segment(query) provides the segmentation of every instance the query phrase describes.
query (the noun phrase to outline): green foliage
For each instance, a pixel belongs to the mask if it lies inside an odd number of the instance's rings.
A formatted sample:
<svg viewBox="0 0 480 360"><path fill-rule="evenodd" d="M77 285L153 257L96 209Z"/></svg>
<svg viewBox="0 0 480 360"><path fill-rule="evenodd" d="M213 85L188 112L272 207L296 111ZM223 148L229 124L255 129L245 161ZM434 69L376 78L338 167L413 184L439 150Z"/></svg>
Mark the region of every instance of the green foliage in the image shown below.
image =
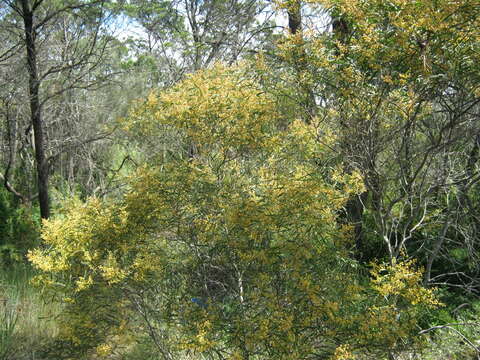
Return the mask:
<svg viewBox="0 0 480 360"><path fill-rule="evenodd" d="M345 211L356 228L357 256L367 260L388 257L392 262L406 252L425 264L425 283L440 284L478 294L479 251L478 224L478 188L474 180L479 172L478 139L479 129L476 114L479 102L479 70L480 8L472 1L413 1L399 0L387 1L328 0L296 1L278 1L280 8L287 9L304 5L313 13L322 11L331 20L332 30L303 26L303 31L286 37L280 42L279 51L286 69L270 66L261 74L267 84L277 83L275 88L298 103L294 110L307 112L307 116L297 115L337 135L332 145L347 173L355 168L361 175L367 191L358 198L352 198L353 206ZM313 106L303 106L306 96L313 100Z"/></svg>
<svg viewBox="0 0 480 360"><path fill-rule="evenodd" d="M411 342L419 310L438 305L432 292L420 286L421 275L410 261L399 263L372 271L373 282L360 277L357 264L349 255L351 229L337 223L337 214L351 195L364 191L358 173L342 174L339 168L320 169L318 164L327 151L328 135L319 135L314 125L292 120L286 129L280 123L275 101L241 68L218 67L194 74L172 89L158 94L152 93L144 103L138 105L122 123L127 131L145 138L162 138L164 131L177 134L178 142L153 154L130 177L128 191L117 201L102 201L93 197L84 203L74 199L56 218L45 222L42 236L46 246L30 252L29 258L41 273L35 281L51 291L65 306L60 322L62 344L77 356L94 352L102 358L130 345L136 334L149 337L158 354L165 358L177 358L188 353L232 359L304 359L313 356L344 358L349 354L367 353L378 354L398 350ZM195 152L187 152L193 145Z"/></svg>
<svg viewBox="0 0 480 360"><path fill-rule="evenodd" d="M2 188L0 191L0 267L10 266L16 262L22 262L27 251L38 244L39 236L39 231L38 214L35 214L36 209L17 204L9 192Z"/></svg>
<svg viewBox="0 0 480 360"><path fill-rule="evenodd" d="M16 264L6 269L1 269L0 274L0 360L14 360L43 359L46 350L51 344L58 331L55 320L59 312L58 304L42 297L41 290L35 288L31 285L32 269L24 264Z"/></svg>
<svg viewBox="0 0 480 360"><path fill-rule="evenodd" d="M480 327L478 323L479 309L478 302L471 304L464 303L466 307L443 309L436 314L437 321L432 324L437 326L432 328L430 332L422 336L429 336L426 340L428 345L421 353L421 359L430 360L445 358L457 360L464 359L473 359L478 357L478 340L480 336Z"/></svg>
<svg viewBox="0 0 480 360"><path fill-rule="evenodd" d="M14 337L14 333L15 329L18 319L18 313L16 308L15 310L15 305L17 301L18 294L10 292L8 292L9 298L1 298L0 301L0 346L0 359L3 360L8 359L11 354Z"/></svg>

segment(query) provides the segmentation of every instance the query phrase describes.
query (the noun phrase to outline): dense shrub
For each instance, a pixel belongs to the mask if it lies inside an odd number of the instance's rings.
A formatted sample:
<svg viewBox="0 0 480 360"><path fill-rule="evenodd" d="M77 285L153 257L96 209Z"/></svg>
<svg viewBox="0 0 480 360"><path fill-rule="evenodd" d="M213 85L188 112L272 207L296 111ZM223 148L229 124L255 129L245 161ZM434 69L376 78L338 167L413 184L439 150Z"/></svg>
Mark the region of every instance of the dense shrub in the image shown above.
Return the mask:
<svg viewBox="0 0 480 360"><path fill-rule="evenodd" d="M318 159L328 155L327 138L320 140L314 126L293 120L287 129L278 129L275 104L242 69L218 66L211 70L197 73L167 92L151 95L144 104L140 104L124 122L126 129L146 137L162 136L162 131L176 131L186 146L172 148L168 156L151 154L150 161L139 168L128 182L129 188L121 199L107 201L91 198L85 203L73 200L56 218L46 222L43 232L44 247L30 253L30 259L42 273L36 280L65 302L61 336L76 355L93 351L105 357L139 336L148 337L157 354L164 359L176 359L181 353L206 354L213 358L244 359L301 359L332 356L345 359L357 353L386 353L411 345L417 319L421 310L438 304L431 291L420 287L421 275L411 261L375 266L370 279L359 276L358 265L347 252L351 245L350 228L337 223L338 213L349 197L364 188L356 173L345 175L335 168L319 168Z"/></svg>

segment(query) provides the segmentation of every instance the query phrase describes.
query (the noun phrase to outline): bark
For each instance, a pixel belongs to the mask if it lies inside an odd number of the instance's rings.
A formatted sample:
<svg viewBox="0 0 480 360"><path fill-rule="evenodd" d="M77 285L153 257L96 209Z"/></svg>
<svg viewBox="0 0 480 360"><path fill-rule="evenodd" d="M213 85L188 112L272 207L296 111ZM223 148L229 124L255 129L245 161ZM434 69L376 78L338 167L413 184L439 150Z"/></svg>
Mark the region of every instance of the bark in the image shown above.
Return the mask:
<svg viewBox="0 0 480 360"><path fill-rule="evenodd" d="M16 190L12 184L14 181L14 177L15 173L11 170L15 168L16 161L17 155L17 140L18 124L16 119L10 113L9 105L7 105L6 113L5 114L7 126L7 134L8 146L9 150L7 168L6 166L5 174L0 174L0 180L2 180L5 188L23 203L28 203L29 201L27 197L23 194Z"/></svg>
<svg viewBox="0 0 480 360"><path fill-rule="evenodd" d="M439 254L441 248L446 238L447 232L450 226L450 220L447 219L444 224L441 233L441 235L437 238L432 251L428 258L424 276L424 285L427 286L431 278L431 272L433 264L433 263L437 258Z"/></svg>
<svg viewBox="0 0 480 360"><path fill-rule="evenodd" d="M364 203L367 199L368 195L368 192L363 192L363 193L353 197L349 199L345 207L346 220L348 224L353 225L354 229L355 253L355 258L359 261L364 260L365 254L364 255L365 250L364 237L363 225Z"/></svg>
<svg viewBox="0 0 480 360"><path fill-rule="evenodd" d="M471 180L475 173L475 166L479 159L480 145L480 133L478 133L475 137L474 143L468 158L466 169L466 179L465 183L468 183L469 180Z"/></svg>
<svg viewBox="0 0 480 360"><path fill-rule="evenodd" d="M7 105L6 115L7 129L7 137L9 150L8 161L7 169L5 173L5 178L14 183L14 173L10 174L10 170L14 168L16 163L17 153L17 145L18 141L17 139L18 125L16 117L10 115L10 110Z"/></svg>
<svg viewBox="0 0 480 360"><path fill-rule="evenodd" d="M348 201L345 207L344 221L353 226L354 228L355 252L354 256L359 261L366 261L363 221L363 217L365 209L365 204L369 197L370 193L369 185L375 186L371 184L367 184L367 190L361 194L352 196ZM366 151L357 146L359 139L353 139L348 135L343 137L340 146L344 155L343 158L348 160L344 167L346 173L351 173L356 169L351 164L348 159L354 158ZM349 28L347 21L340 15L334 13L332 16L332 31L334 38L343 44L347 43ZM373 175L375 172L366 169L371 167L375 160L371 158L362 162L370 164L364 169L368 173ZM378 180L375 176L365 176L368 183L369 178L371 183L378 184ZM339 49L337 49L336 56L340 55ZM342 123L343 127L349 126ZM371 198L376 198L375 193Z"/></svg>
<svg viewBox="0 0 480 360"><path fill-rule="evenodd" d="M298 82L302 96L301 104L305 111L303 119L307 124L311 122L312 118L316 115L316 102L314 93L310 84L306 83L302 75L307 72L307 68L306 57L307 55L303 46L303 41L301 33L302 25L301 4L300 0L296 0L287 10L289 31L293 35L300 36L301 42L296 50L294 64L296 69Z"/></svg>
<svg viewBox="0 0 480 360"><path fill-rule="evenodd" d="M341 16L336 16L332 21L332 30L334 34L334 35L343 45L347 42L349 31L349 27L347 21Z"/></svg>
<svg viewBox="0 0 480 360"><path fill-rule="evenodd" d="M38 191L41 217L46 220L50 214L48 187L48 166L45 154L44 145L43 124L41 106L39 96L39 89L40 83L38 75L37 62L36 39L36 31L33 24L34 14L28 0L21 0L23 23L24 21L25 38L27 65L29 77L29 96L31 115L31 123L33 127L35 144L34 143L37 172Z"/></svg>
<svg viewBox="0 0 480 360"><path fill-rule="evenodd" d="M292 34L296 34L301 28L301 21L302 23L301 14L301 10L300 3L301 2L297 1L289 7L287 11L288 15L288 21L289 29Z"/></svg>

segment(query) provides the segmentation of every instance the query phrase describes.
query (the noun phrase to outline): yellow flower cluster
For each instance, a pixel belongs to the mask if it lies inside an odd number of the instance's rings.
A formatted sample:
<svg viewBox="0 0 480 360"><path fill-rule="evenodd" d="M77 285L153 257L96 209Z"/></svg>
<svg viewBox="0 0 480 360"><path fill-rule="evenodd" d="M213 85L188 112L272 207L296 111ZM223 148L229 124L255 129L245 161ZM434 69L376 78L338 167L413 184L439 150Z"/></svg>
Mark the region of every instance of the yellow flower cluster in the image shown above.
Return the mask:
<svg viewBox="0 0 480 360"><path fill-rule="evenodd" d="M402 261L396 261L392 264L386 265L373 265L371 272L373 279L372 281L374 289L385 298L394 297L400 297L406 300L412 305L416 305L421 304L431 306L437 306L441 305L435 295L434 288L427 289L422 286L422 271L415 268L415 260L406 260Z"/></svg>
<svg viewBox="0 0 480 360"><path fill-rule="evenodd" d="M273 99L262 91L256 83L249 78L241 67L235 68L229 68L217 63L212 69L198 72L187 77L183 82L171 89L158 94L154 92L149 95L146 102L133 110L128 118L121 120L125 130L146 136L156 133L160 124L182 131L195 145L198 151L201 151L217 147L224 152L228 150L245 151L257 148L265 144L267 131L273 126L278 117ZM150 115L144 117L145 112Z"/></svg>

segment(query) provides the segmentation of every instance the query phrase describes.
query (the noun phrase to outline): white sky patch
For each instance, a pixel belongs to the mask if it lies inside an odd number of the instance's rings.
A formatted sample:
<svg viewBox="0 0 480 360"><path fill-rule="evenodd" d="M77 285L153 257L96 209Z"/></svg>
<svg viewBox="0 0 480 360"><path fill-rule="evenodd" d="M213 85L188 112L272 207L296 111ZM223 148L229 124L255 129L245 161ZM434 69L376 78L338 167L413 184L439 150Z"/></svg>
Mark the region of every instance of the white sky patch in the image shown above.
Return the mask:
<svg viewBox="0 0 480 360"><path fill-rule="evenodd" d="M118 17L116 21L116 26L115 37L122 41L125 41L129 39L138 40L143 40L147 38L147 33L144 27L142 26L136 21L126 16L122 16Z"/></svg>

